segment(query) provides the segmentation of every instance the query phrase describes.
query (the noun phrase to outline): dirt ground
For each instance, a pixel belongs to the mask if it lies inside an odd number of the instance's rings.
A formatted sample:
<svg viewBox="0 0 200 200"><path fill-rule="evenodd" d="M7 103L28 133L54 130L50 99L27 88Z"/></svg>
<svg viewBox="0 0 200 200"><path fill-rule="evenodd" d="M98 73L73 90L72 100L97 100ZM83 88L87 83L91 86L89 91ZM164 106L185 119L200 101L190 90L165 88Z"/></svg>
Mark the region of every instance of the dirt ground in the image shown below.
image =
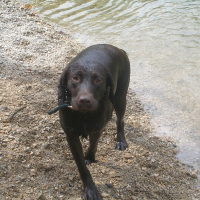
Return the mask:
<svg viewBox="0 0 200 200"><path fill-rule="evenodd" d="M50 116L46 113L57 105L57 86L58 80L66 63L78 53L83 47L75 42L71 36L60 28L46 22L34 13L29 5L23 6L15 1L0 1L0 200L51 200L62 199L81 200L83 195L83 189L78 172L59 122L58 113ZM93 164L88 167L97 186L102 195L103 199L108 200L120 199L125 200L149 200L153 199L164 200L200 200L200 193L196 186L197 180L197 170L190 168L189 170L174 157L178 151L178 147L172 140L155 137L151 135L152 129L149 118L134 92L134 88L129 88L127 110L125 118L125 131L129 148L123 152L114 149L116 129L115 122L115 114L108 124L100 140L97 155L98 162ZM86 150L88 141L83 139L83 146ZM11 116L16 111L15 115Z"/></svg>

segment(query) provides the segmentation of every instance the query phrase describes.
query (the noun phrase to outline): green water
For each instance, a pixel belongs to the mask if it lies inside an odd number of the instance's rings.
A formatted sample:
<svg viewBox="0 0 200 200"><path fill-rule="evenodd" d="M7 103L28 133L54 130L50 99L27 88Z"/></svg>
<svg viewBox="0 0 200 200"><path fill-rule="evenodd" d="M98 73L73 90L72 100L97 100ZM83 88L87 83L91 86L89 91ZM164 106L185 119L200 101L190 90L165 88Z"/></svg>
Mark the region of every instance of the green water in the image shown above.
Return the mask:
<svg viewBox="0 0 200 200"><path fill-rule="evenodd" d="M60 25L70 31L78 41L83 43L87 46L91 44L100 43L110 43L126 50L130 58L132 71L131 78L131 86L137 94L147 111L152 117L151 121L155 128L155 134L165 136L171 136L176 140L181 150L178 156L181 161L200 169L200 1L178 0L148 0L89 0L85 1L77 0L59 0L43 1L28 1L34 5L41 15L47 19Z"/></svg>

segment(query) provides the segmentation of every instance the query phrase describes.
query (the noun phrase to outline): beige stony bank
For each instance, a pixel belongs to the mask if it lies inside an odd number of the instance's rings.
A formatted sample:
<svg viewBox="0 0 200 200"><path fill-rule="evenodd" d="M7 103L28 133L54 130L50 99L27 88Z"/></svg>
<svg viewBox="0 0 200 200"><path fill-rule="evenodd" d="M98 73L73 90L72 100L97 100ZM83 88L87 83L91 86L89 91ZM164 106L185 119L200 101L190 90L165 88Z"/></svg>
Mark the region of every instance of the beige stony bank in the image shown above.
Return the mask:
<svg viewBox="0 0 200 200"><path fill-rule="evenodd" d="M0 6L0 200L30 200L81 199L83 195L83 188L73 159L59 122L58 113L48 116L46 112L57 105L57 83L65 63L77 54L83 48L70 37L58 27L53 27L35 14L25 9L15 1L0 1ZM125 120L126 126L125 130L129 148L123 152L114 150L114 143L116 131L114 115L100 140L97 155L98 162L89 166L90 170L98 188L105 200L117 199L128 200L149 200L153 199L166 200L188 200L200 199L199 192L195 185L197 180L195 170L193 174L174 157L178 150L176 145L171 141L149 136L152 129L148 117L132 89L130 88L127 101L128 105ZM23 108L11 119L11 114L19 108ZM83 148L87 145L88 141L83 140Z"/></svg>

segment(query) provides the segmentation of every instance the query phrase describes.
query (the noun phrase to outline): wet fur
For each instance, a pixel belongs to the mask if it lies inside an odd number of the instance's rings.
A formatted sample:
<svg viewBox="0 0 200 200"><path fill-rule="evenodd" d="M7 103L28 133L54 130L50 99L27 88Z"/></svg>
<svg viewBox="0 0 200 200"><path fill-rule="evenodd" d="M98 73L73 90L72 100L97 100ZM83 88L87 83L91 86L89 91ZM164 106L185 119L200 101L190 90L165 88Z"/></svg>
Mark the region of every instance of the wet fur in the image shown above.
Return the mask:
<svg viewBox="0 0 200 200"><path fill-rule="evenodd" d="M88 164L95 162L95 155L97 148L98 141L104 128L111 117L114 109L115 109L117 117L117 140L115 148L119 150L124 150L128 147L124 135L124 124L123 119L126 106L126 97L130 76L130 66L128 58L124 51L113 46L104 44L106 45L94 45L84 50L73 59L66 67L61 76L58 87L58 104L60 105L64 103L77 103L76 95L72 99L72 95L81 92L77 89L80 85L76 87L71 87L69 78L72 78L73 69L76 70L83 71L90 79L90 73L96 70L101 74L105 74L104 81L101 87L92 86L89 95L93 97L91 101L99 102L96 110L88 110L88 112L82 112L78 110L74 110L67 108L60 109L59 113L61 125L66 134L66 137L80 174L85 190L84 199L89 200L100 200L101 196L96 187L93 181L90 173L86 166ZM84 157L81 144L78 136L86 137L85 138L89 136L90 145ZM88 87L91 83L86 81L85 86L81 85L83 87ZM96 99L94 96L100 96ZM101 93L103 95L97 95Z"/></svg>

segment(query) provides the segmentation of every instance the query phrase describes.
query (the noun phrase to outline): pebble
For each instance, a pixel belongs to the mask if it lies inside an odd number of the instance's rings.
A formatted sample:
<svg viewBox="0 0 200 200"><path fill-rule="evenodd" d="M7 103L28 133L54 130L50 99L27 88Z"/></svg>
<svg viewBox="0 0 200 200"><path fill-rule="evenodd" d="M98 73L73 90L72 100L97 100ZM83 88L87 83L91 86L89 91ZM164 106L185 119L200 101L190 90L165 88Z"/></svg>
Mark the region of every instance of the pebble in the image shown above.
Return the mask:
<svg viewBox="0 0 200 200"><path fill-rule="evenodd" d="M28 90L30 90L32 87L33 86L27 85L26 88Z"/></svg>
<svg viewBox="0 0 200 200"><path fill-rule="evenodd" d="M129 153L125 153L124 158L128 159L132 158L132 155Z"/></svg>
<svg viewBox="0 0 200 200"><path fill-rule="evenodd" d="M192 178L196 179L197 177L197 175L193 173L190 174L191 178Z"/></svg>
<svg viewBox="0 0 200 200"><path fill-rule="evenodd" d="M131 164L129 163L132 163L132 160L128 159L127 162L127 163Z"/></svg>
<svg viewBox="0 0 200 200"><path fill-rule="evenodd" d="M145 173L150 176L152 174L150 173L152 172L148 171Z"/></svg>
<svg viewBox="0 0 200 200"><path fill-rule="evenodd" d="M46 197L42 194L38 196L40 197L37 198L37 200L46 200Z"/></svg>
<svg viewBox="0 0 200 200"><path fill-rule="evenodd" d="M6 143L10 141L9 139L4 139L3 142Z"/></svg>
<svg viewBox="0 0 200 200"><path fill-rule="evenodd" d="M74 178L73 176L69 176L68 178L71 182Z"/></svg>
<svg viewBox="0 0 200 200"><path fill-rule="evenodd" d="M176 155L179 151L177 149L173 149L172 152Z"/></svg>
<svg viewBox="0 0 200 200"><path fill-rule="evenodd" d="M139 137L143 136L142 135L142 132L140 132L136 135Z"/></svg>
<svg viewBox="0 0 200 200"><path fill-rule="evenodd" d="M109 188L113 188L113 185L110 183L106 183L106 186Z"/></svg>
<svg viewBox="0 0 200 200"><path fill-rule="evenodd" d="M6 170L6 166L3 165L1 166L2 170Z"/></svg>
<svg viewBox="0 0 200 200"><path fill-rule="evenodd" d="M191 173L186 172L188 173L185 173L192 178L195 179L197 178L198 169L193 170Z"/></svg>
<svg viewBox="0 0 200 200"><path fill-rule="evenodd" d="M196 169L191 173L196 174L198 173L198 169Z"/></svg>
<svg viewBox="0 0 200 200"><path fill-rule="evenodd" d="M172 146L176 148L178 146L176 144L172 144L174 145Z"/></svg>
<svg viewBox="0 0 200 200"><path fill-rule="evenodd" d="M35 169L31 169L30 172L30 176L32 177L36 175L36 170Z"/></svg>
<svg viewBox="0 0 200 200"><path fill-rule="evenodd" d="M143 155L141 156L145 156L145 157L149 156L149 152L145 152L141 154Z"/></svg>
<svg viewBox="0 0 200 200"><path fill-rule="evenodd" d="M103 193L101 194L103 198L109 197L110 195L106 193Z"/></svg>
<svg viewBox="0 0 200 200"><path fill-rule="evenodd" d="M24 194L22 193L21 192L19 199L20 200L22 200L24 198Z"/></svg>
<svg viewBox="0 0 200 200"><path fill-rule="evenodd" d="M158 174L152 174L153 177L158 177L160 175Z"/></svg>

